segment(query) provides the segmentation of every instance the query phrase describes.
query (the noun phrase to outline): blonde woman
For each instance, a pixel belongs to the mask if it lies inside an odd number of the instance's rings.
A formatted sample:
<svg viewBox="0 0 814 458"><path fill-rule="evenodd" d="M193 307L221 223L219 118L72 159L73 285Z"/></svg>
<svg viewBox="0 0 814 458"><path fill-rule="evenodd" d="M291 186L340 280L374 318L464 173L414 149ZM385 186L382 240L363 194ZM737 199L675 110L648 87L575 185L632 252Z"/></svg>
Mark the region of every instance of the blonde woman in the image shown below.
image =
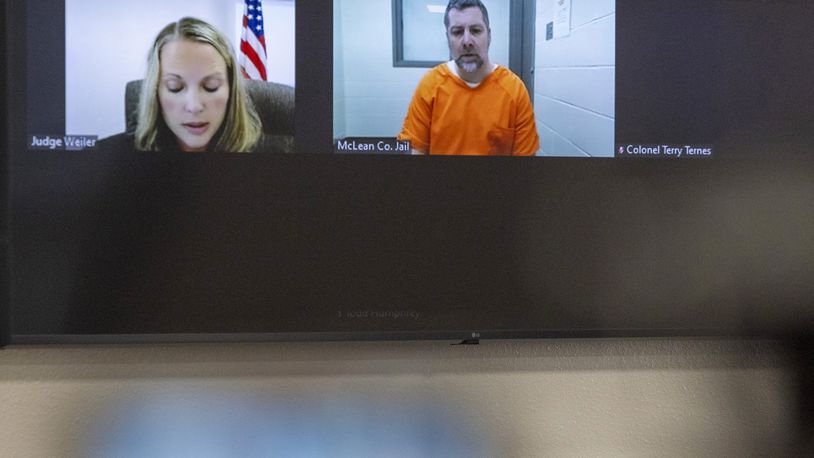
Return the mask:
<svg viewBox="0 0 814 458"><path fill-rule="evenodd" d="M198 19L186 17L163 28L156 38L148 55L147 72L142 85L137 117L138 123L134 137L121 134L99 142L101 147L119 145L133 141L136 149L146 151L171 151L198 152L204 151L247 152L262 149L262 124L244 89L241 76L228 40L210 24Z"/></svg>

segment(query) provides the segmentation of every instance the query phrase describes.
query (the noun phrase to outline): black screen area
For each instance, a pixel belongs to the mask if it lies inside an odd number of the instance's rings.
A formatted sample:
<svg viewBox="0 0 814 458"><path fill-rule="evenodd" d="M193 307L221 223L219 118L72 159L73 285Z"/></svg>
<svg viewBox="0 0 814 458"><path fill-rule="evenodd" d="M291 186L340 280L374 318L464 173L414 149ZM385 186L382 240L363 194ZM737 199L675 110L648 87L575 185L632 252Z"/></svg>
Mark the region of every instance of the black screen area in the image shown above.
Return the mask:
<svg viewBox="0 0 814 458"><path fill-rule="evenodd" d="M10 340L10 329L9 290L8 281L9 277L8 252L8 217L9 213L8 204L9 200L8 189L9 185L8 180L8 119L9 105L7 99L7 85L8 71L0 75L0 120L0 215L2 215L2 228L0 228L0 257L5 260L3 267L0 271L0 318L0 345L4 344ZM7 37L6 9L4 3L0 3L0 60L5 68L10 68L7 56Z"/></svg>
<svg viewBox="0 0 814 458"><path fill-rule="evenodd" d="M808 153L814 142L814 134L809 128L814 120L814 95L810 89L810 82L814 76L814 62L810 50L814 44L807 19L814 11L811 2L781 0L765 1L738 1L734 0L649 2L645 0L618 1L617 32L617 145L633 142L650 144L691 142L712 145L719 156L736 157L747 155L762 156L770 160L789 152Z"/></svg>
<svg viewBox="0 0 814 458"><path fill-rule="evenodd" d="M779 1L617 0L614 148L691 144L711 147L715 153L703 159L653 157L543 158L416 157L407 155L333 154L332 2L297 2L296 155L115 151L53 151L28 149L27 136L31 129L65 129L65 56L60 52L59 1L24 1L18 9L4 3L8 119L4 122L7 246L8 338L15 343L97 340L392 338L469 338L591 335L775 334L810 330L814 320L814 248L809 239L814 230L814 176L811 79L814 74L813 42L804 25L814 12L811 2ZM31 14L49 6L55 27L34 35Z"/></svg>

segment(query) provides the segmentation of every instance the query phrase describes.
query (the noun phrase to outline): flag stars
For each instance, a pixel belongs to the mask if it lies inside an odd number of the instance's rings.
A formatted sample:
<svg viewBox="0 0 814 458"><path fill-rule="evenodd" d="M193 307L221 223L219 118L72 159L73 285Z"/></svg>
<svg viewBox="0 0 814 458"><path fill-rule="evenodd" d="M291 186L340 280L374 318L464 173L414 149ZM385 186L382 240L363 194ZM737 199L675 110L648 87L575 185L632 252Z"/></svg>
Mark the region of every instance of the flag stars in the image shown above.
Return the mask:
<svg viewBox="0 0 814 458"><path fill-rule="evenodd" d="M245 8L243 16L245 21L247 21L247 25L245 30L247 30L258 36L262 36L264 32L263 16L261 12L262 8L261 4L259 0L245 0Z"/></svg>

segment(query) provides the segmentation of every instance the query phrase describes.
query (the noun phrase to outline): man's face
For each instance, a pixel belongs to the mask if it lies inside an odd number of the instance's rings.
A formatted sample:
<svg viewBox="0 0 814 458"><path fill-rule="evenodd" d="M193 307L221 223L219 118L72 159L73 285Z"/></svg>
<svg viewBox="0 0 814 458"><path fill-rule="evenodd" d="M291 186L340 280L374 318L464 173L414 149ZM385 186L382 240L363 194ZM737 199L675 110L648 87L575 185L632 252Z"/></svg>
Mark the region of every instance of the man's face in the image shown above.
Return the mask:
<svg viewBox="0 0 814 458"><path fill-rule="evenodd" d="M448 13L449 23L447 33L449 48L453 59L461 70L469 73L473 73L481 69L488 60L488 51L491 37L490 32L486 25L479 7L469 7L461 10L452 8Z"/></svg>

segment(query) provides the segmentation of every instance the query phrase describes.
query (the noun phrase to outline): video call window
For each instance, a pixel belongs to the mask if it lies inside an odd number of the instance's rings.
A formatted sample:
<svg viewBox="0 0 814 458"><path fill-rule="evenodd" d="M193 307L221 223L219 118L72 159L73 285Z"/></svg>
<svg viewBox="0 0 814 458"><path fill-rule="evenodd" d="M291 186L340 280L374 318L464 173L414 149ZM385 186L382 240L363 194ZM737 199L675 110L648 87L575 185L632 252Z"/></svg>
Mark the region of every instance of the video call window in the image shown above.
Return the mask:
<svg viewBox="0 0 814 458"><path fill-rule="evenodd" d="M492 37L488 52L491 61L510 70L523 80L530 97L539 145L534 154L540 156L614 157L615 99L615 64L616 6L614 0L483 0L489 15ZM434 64L438 56L449 61L450 53L443 22L447 1L382 0L373 2L362 0L334 0L334 59L333 138L336 145L344 139L394 139L401 132L409 106L420 80L428 71L426 64ZM511 58L526 52L529 58ZM524 50L512 49L522 45Z"/></svg>
<svg viewBox="0 0 814 458"><path fill-rule="evenodd" d="M137 3L105 0L64 0L64 132L53 132L54 127L43 129L37 120L39 116L35 111L30 118L28 130L32 149L43 149L49 146L33 144L35 137L67 140L72 137L102 139L135 130L141 82L145 78L149 52L159 32L167 25L185 17L200 19L216 30L232 47L235 62L240 62L240 46L244 9L249 5L262 10L262 19L266 51L266 81L250 81L245 90L253 102L263 128L262 139L268 137L293 149L294 122L295 52L295 0L202 0L194 2L179 0L145 0ZM264 107L263 98L273 98L279 94L280 107ZM49 89L30 87L29 100L35 92ZM31 55L33 65L40 65ZM67 146L63 149L85 149Z"/></svg>

